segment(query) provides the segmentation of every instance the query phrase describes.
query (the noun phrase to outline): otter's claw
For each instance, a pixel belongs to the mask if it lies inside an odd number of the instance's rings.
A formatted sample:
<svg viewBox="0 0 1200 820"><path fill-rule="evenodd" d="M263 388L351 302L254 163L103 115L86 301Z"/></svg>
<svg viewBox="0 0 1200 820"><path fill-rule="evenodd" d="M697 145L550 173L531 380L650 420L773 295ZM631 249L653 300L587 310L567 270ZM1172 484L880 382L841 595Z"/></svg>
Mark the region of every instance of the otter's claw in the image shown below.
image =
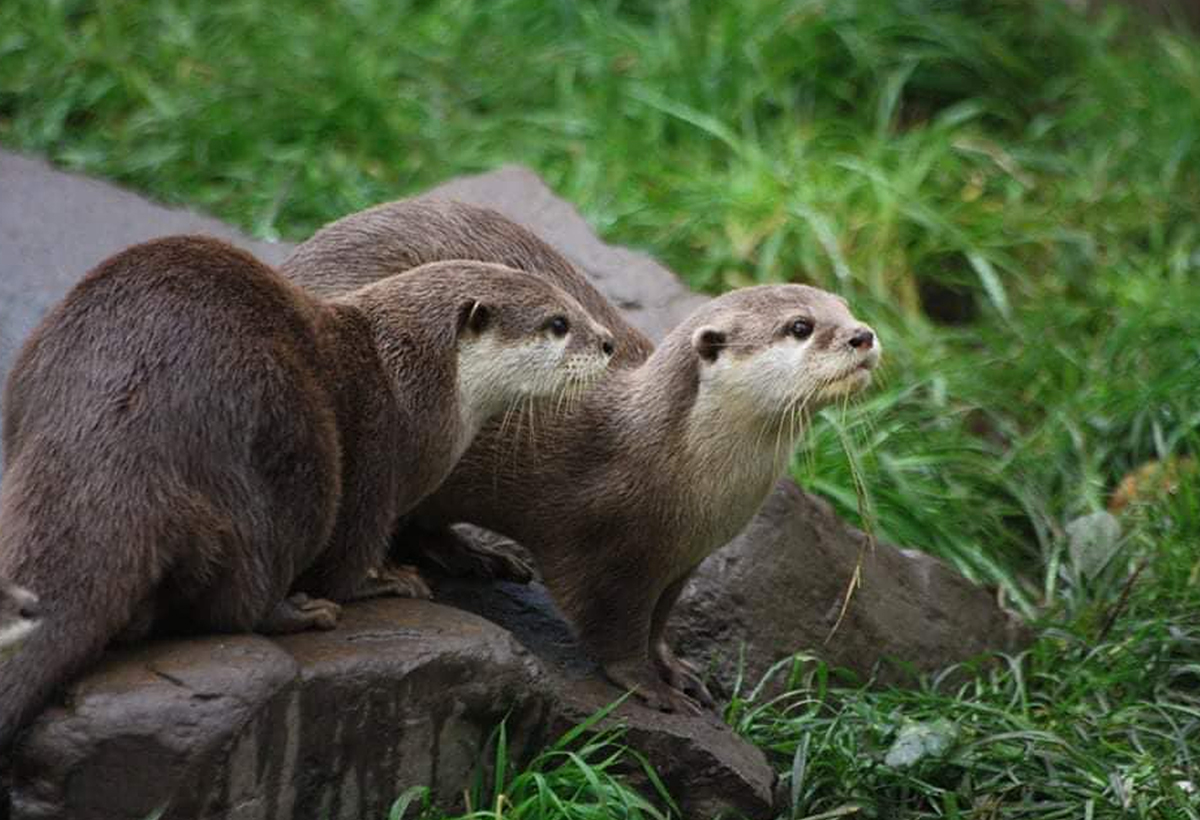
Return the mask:
<svg viewBox="0 0 1200 820"><path fill-rule="evenodd" d="M715 709L717 704L715 700L700 677L697 668L677 657L665 643L658 643L655 654L655 664L663 681L673 689L685 693L708 709Z"/></svg>

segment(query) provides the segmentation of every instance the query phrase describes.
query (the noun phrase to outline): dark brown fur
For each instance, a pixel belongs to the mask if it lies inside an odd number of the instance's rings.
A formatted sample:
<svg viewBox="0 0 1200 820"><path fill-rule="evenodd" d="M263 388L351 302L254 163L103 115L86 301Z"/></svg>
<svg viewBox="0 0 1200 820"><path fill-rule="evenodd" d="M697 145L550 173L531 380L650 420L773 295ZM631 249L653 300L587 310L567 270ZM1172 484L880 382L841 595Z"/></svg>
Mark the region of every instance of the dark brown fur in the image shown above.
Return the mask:
<svg viewBox="0 0 1200 820"><path fill-rule="evenodd" d="M288 591L345 601L359 593L366 570L379 564L395 520L443 479L472 432L461 429L456 354L464 343L493 337L502 344L539 338L549 317L565 314L575 329L568 343L599 349L603 338L582 308L562 291L500 266L468 262L444 263L376 283L336 301L319 302L246 253L211 238L176 237L135 246L114 256L89 273L43 321L23 348L6 387L3 434L7 473L0 491L0 575L37 590L46 613L44 624L0 670L0 749L43 702L53 686L79 670L115 636L163 621L203 631L291 631L336 623L337 605Z"/></svg>
<svg viewBox="0 0 1200 820"><path fill-rule="evenodd" d="M699 449L684 436L705 363L776 343L786 318L800 313L819 319L820 346L843 351L850 334L862 330L835 296L796 286L738 291L707 304L672 332L656 352L572 266L529 233L486 208L410 199L340 219L303 244L283 268L295 280L334 292L341 277L350 285L395 272L408 260L425 261L438 253L467 258L499 259L557 283L576 295L615 332L618 352L610 375L567 412L542 411L527 432L520 424L483 430L445 483L414 512L423 527L438 528L456 522L470 522L514 538L534 553L552 596L614 681L633 688L658 708L692 708L680 689L708 703L712 700L696 676L673 655L662 639L668 614L687 577L703 557L733 537L756 512L783 468L775 464L756 466L739 479L731 475L747 436L734 430ZM761 432L786 438L795 419L781 407L775 429ZM711 323L724 336L708 350L694 332ZM505 247L510 236L520 240L514 248Z"/></svg>

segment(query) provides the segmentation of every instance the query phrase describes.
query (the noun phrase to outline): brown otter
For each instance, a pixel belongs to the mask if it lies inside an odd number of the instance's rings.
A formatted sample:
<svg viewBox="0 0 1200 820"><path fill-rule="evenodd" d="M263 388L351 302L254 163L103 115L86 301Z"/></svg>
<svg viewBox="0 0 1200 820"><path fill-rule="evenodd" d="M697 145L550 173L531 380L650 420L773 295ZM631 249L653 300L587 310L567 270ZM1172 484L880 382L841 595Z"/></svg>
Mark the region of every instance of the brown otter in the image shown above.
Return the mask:
<svg viewBox="0 0 1200 820"><path fill-rule="evenodd" d="M614 683L633 689L655 708L695 710L688 694L708 706L714 702L694 670L675 657L663 638L669 612L691 572L707 555L733 538L755 514L786 467L809 413L832 400L866 387L880 355L872 330L854 319L840 298L800 284L743 288L709 302L676 327L641 367L616 369L587 393L576 408L542 427L523 453L529 459L517 469L498 467L513 444L491 437L478 442L443 485L416 512L427 522L468 521L514 538L533 553L551 595Z"/></svg>
<svg viewBox="0 0 1200 820"><path fill-rule="evenodd" d="M351 286L397 272L406 262L426 261L440 253L469 258L502 259L577 294L617 335L613 371L569 413L549 413L534 426L537 435L515 434L494 424L482 431L446 482L417 508L414 514L427 529L465 521L511 536L533 552L552 595L614 682L630 687L659 709L695 708L683 691L708 704L712 699L697 676L669 650L662 638L669 611L694 566L737 533L752 517L783 470L802 428L802 417L831 399L865 387L880 353L871 330L855 320L839 297L805 286L759 287L732 292L702 307L673 331L654 354L648 340L624 321L578 271L541 240L492 211L461 204L417 199L392 203L341 219L302 244L282 268L295 280L335 293L342 278Z"/></svg>
<svg viewBox="0 0 1200 820"><path fill-rule="evenodd" d="M4 659L16 646L38 627L40 617L37 596L25 589L0 578L0 662Z"/></svg>
<svg viewBox="0 0 1200 820"><path fill-rule="evenodd" d="M427 263L451 259L467 259L501 264L534 274L573 295L594 318L613 332L615 346L610 367L634 366L648 358L654 344L622 315L570 261L532 232L491 209L429 196L381 204L330 223L297 248L279 268L283 274L318 296L333 296ZM530 573L520 560L459 539L440 521L413 519L408 524L405 537L397 539L397 557L410 558L415 547L426 560L463 572L528 581ZM482 429L483 443L472 448L471 471L478 469L490 477L502 469L518 469L532 458L529 448L530 410L503 425L498 421ZM539 441L558 427L557 407L546 408L539 415L552 417L535 422ZM526 504L524 495L510 503Z"/></svg>
<svg viewBox="0 0 1200 820"><path fill-rule="evenodd" d="M394 521L443 479L484 421L516 403L568 390L604 370L611 338L571 297L553 286L501 266L475 262L439 262L326 302L317 300L244 252L211 238L173 237L131 247L94 268L48 315L24 346L7 383L3 432L7 474L0 490L0 575L37 590L46 612L44 623L0 670L0 748L43 701L51 687L78 670L115 636L164 622L194 630L283 632L336 625L338 602L379 590L362 587L367 570L381 561Z"/></svg>

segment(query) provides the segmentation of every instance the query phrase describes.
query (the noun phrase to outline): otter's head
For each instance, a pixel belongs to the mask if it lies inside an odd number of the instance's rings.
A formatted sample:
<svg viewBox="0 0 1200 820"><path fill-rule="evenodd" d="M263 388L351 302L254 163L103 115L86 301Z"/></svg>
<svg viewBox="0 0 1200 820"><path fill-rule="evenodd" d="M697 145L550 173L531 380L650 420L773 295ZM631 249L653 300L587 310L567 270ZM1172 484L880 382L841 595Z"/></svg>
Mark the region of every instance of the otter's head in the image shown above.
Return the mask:
<svg viewBox="0 0 1200 820"><path fill-rule="evenodd" d="M698 309L687 321L691 346L697 361L699 399L715 398L728 413L744 414L749 419L773 420L815 410L835 399L853 394L869 385L882 349L872 329L852 316L844 299L819 289L801 285L755 286L732 291Z"/></svg>
<svg viewBox="0 0 1200 820"><path fill-rule="evenodd" d="M23 640L41 625L37 596L23 588L0 579L0 659L7 655Z"/></svg>
<svg viewBox="0 0 1200 820"><path fill-rule="evenodd" d="M581 393L604 373L615 348L611 331L597 323L575 299L558 287L533 276L500 265L481 263L455 263L463 277L457 312L459 386L465 398L469 396L488 406L509 406L521 400L548 397L570 397Z"/></svg>

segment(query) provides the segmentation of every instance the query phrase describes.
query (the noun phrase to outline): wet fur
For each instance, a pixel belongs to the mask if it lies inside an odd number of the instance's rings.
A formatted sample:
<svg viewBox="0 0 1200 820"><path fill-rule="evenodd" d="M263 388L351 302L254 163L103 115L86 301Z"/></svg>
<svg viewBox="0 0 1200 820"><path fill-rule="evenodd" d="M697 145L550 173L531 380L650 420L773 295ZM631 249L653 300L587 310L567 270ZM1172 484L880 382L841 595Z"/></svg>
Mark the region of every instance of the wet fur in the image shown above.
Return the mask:
<svg viewBox="0 0 1200 820"><path fill-rule="evenodd" d="M484 338L508 344L541 336L547 315L566 314L577 330L562 345L599 351L601 332L576 302L561 291L497 265L452 261L379 281L336 300L317 300L241 250L205 237L173 237L129 248L96 267L48 315L24 346L6 386L3 427L6 474L0 493L0 575L38 591L46 614L42 625L0 669L0 749L41 705L56 685L83 668L114 636L135 637L154 623L195 631L285 631L332 624L337 610L293 606L289 590L341 601L356 595L368 569L379 564L397 518L441 482L474 433L488 412L501 412L513 396L471 394L488 407L460 408L459 357Z"/></svg>

